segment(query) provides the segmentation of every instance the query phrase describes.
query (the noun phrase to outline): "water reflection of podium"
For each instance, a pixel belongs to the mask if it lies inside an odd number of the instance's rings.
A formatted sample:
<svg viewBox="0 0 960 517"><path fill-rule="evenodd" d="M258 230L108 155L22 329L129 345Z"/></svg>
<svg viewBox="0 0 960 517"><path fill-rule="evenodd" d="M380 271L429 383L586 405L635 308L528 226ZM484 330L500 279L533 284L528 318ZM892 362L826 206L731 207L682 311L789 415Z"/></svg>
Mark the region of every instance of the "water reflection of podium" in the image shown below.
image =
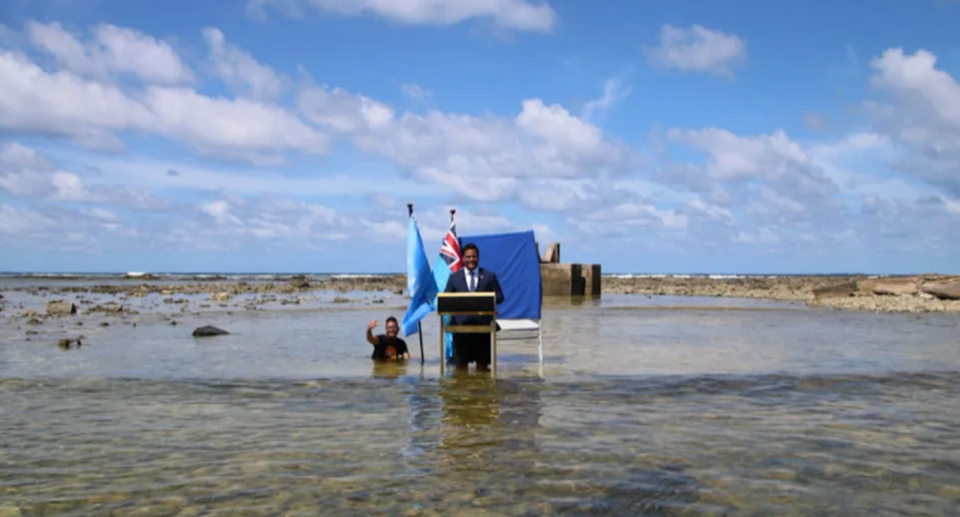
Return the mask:
<svg viewBox="0 0 960 517"><path fill-rule="evenodd" d="M441 376L444 372L445 360L445 333L471 333L480 334L489 333L491 350L491 374L496 376L497 366L497 349L496 294L492 292L456 292L454 293L439 293L437 301L437 312L440 317L440 360ZM468 316L489 318L489 324L458 324L444 325L444 316Z"/></svg>

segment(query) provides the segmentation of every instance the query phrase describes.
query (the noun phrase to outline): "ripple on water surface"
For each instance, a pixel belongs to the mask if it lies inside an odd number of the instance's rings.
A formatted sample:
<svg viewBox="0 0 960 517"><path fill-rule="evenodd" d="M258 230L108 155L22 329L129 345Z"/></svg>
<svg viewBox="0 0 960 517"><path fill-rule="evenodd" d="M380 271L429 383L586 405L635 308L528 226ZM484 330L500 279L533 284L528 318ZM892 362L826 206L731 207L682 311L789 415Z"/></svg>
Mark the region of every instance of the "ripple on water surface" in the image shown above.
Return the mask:
<svg viewBox="0 0 960 517"><path fill-rule="evenodd" d="M84 326L89 342L80 350L60 351L51 343L73 320L47 320L29 343L12 322L0 329L13 338L0 346L0 516L15 515L804 515L956 515L955 503L960 497L960 379L956 349L957 317L857 314L807 310L683 311L591 307L548 310L544 323L545 365L539 374L535 342L502 342L500 378L476 374L437 376L434 325L424 325L428 364L371 368L363 332L369 319L384 319L386 310L234 314L177 316L179 324ZM199 324L216 324L232 331L221 338L194 341L189 330Z"/></svg>
<svg viewBox="0 0 960 517"><path fill-rule="evenodd" d="M409 514L570 515L825 514L949 515L960 490L960 378L957 374L663 377L643 379L590 378L574 382L547 382L536 378L454 375L440 380L398 376L382 371L372 378L298 381L3 380L0 386L4 420L0 444L0 498L27 515L294 515Z"/></svg>

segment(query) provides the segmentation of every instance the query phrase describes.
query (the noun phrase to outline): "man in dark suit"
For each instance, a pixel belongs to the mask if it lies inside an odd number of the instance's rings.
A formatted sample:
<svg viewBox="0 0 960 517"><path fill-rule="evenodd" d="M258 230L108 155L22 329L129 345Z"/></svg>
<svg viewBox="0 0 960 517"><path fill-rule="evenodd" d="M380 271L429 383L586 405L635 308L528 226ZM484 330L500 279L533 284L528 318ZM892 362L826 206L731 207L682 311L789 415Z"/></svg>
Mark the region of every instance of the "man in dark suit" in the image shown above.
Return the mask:
<svg viewBox="0 0 960 517"><path fill-rule="evenodd" d="M494 292L497 305L502 304L504 296L497 277L494 272L478 267L479 261L479 250L475 244L470 243L463 247L461 258L464 266L460 271L450 275L444 292ZM466 369L470 362L476 362L478 370L488 370L491 359L491 343L489 334L454 333L453 338L453 359L458 369ZM489 325L492 320L489 316L463 316L454 318L453 324L474 325Z"/></svg>

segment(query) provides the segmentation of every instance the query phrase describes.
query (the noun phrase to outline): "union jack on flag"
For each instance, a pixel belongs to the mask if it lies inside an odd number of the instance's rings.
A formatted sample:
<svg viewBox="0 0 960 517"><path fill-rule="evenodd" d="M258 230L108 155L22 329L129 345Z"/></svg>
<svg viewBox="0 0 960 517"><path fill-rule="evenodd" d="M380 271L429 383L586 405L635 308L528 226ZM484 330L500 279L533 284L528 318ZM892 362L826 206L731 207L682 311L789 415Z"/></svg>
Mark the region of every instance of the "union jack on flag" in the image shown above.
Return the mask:
<svg viewBox="0 0 960 517"><path fill-rule="evenodd" d="M456 233L456 226L454 221L451 221L450 227L444 238L440 251L440 255L443 259L452 273L459 271L462 268L461 253L459 242Z"/></svg>

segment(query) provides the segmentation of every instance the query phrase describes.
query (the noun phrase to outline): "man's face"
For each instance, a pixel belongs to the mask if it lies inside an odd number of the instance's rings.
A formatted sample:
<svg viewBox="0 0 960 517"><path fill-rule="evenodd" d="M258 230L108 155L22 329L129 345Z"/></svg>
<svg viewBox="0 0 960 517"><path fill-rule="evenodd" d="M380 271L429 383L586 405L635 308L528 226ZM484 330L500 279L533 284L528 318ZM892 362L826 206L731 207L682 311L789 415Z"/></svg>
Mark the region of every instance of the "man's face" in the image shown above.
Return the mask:
<svg viewBox="0 0 960 517"><path fill-rule="evenodd" d="M464 264L468 271L473 271L477 267L479 258L478 255L477 250L471 248L466 251L462 256L462 260Z"/></svg>
<svg viewBox="0 0 960 517"><path fill-rule="evenodd" d="M398 332L398 324L394 321L390 321L386 323L385 328L387 336L392 338L397 336Z"/></svg>

